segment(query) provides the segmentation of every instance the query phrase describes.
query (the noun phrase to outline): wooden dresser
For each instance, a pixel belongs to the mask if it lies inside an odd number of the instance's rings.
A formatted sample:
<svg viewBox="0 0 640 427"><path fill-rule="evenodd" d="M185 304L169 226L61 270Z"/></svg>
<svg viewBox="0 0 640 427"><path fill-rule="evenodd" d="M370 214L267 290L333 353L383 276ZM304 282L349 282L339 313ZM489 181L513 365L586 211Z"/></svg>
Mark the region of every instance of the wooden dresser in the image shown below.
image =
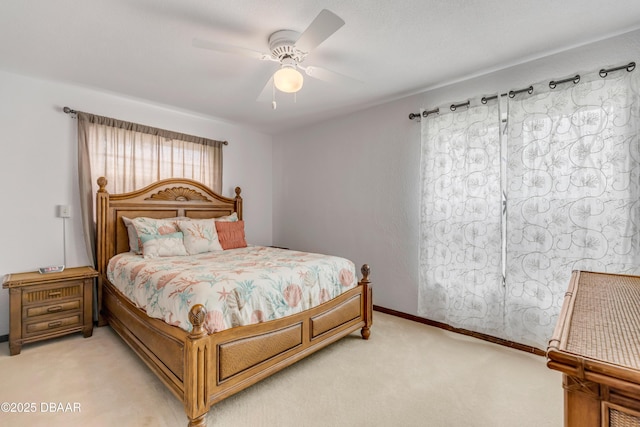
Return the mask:
<svg viewBox="0 0 640 427"><path fill-rule="evenodd" d="M614 427L640 426L640 276L634 276L574 271L569 285L558 321L547 351L548 367L562 372L565 404L565 427L607 426Z"/></svg>
<svg viewBox="0 0 640 427"><path fill-rule="evenodd" d="M11 355L19 354L23 344L56 337L75 332L83 332L85 337L91 336L93 331L93 283L98 274L93 268L87 267L67 268L63 272L44 274L33 272L6 275L3 282L3 288L9 289L10 295L10 322L9 345Z"/></svg>

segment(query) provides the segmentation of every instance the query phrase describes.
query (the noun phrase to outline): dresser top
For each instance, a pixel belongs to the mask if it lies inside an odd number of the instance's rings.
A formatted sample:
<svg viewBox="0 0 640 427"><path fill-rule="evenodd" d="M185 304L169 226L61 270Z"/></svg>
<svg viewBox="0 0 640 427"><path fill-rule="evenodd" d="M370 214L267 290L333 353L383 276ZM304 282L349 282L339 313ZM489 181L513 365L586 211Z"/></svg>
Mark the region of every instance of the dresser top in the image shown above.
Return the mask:
<svg viewBox="0 0 640 427"><path fill-rule="evenodd" d="M62 272L42 274L38 272L34 272L14 273L5 275L2 286L5 288L10 288L41 283L49 283L54 282L97 277L98 275L97 271L90 267L76 267L72 268L67 268Z"/></svg>
<svg viewBox="0 0 640 427"><path fill-rule="evenodd" d="M576 271L573 275L556 328L547 353L550 360L573 366L576 370L591 369L595 371L633 371L640 372L640 277L634 276Z"/></svg>

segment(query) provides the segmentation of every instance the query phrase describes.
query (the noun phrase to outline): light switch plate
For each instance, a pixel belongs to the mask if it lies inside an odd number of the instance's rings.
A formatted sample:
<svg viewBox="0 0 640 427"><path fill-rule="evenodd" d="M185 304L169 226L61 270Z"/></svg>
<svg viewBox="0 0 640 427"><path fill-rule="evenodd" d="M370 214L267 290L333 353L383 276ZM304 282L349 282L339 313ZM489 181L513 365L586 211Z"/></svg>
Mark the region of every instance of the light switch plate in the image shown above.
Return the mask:
<svg viewBox="0 0 640 427"><path fill-rule="evenodd" d="M70 206L68 205L59 205L58 208L58 216L61 218L69 218L70 216Z"/></svg>

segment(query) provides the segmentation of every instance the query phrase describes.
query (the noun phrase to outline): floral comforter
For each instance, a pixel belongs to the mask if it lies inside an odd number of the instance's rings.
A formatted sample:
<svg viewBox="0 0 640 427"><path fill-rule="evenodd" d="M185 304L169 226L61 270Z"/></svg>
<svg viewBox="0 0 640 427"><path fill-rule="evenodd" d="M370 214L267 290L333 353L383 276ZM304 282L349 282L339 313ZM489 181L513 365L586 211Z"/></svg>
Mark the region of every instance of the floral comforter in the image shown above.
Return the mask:
<svg viewBox="0 0 640 427"><path fill-rule="evenodd" d="M207 311L205 328L211 333L234 327L277 319L306 310L325 302L356 286L357 282L354 263L339 257L257 246L194 255L146 259L131 252L119 254L110 260L107 273L108 279L134 303L151 317L162 319L167 323L189 331L193 328L188 319L188 312L192 306L199 303L205 306Z"/></svg>

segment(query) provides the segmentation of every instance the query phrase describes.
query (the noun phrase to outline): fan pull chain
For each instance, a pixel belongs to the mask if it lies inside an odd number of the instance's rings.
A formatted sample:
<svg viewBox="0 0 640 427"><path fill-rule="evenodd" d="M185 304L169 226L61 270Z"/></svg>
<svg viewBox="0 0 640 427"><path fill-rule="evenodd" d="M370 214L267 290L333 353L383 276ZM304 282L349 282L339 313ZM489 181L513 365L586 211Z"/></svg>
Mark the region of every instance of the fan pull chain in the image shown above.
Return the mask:
<svg viewBox="0 0 640 427"><path fill-rule="evenodd" d="M276 91L275 86L275 82L272 87L272 109L275 110L277 109L277 104L275 98L275 93Z"/></svg>

